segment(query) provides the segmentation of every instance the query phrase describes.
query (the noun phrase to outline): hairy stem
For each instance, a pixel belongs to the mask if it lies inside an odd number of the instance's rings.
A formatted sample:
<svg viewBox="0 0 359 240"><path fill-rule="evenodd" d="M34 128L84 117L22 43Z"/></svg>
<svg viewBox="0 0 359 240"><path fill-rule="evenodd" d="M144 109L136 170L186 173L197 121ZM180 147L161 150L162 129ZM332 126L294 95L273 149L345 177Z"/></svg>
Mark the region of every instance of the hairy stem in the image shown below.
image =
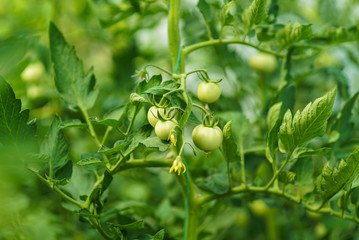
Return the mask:
<svg viewBox="0 0 359 240"><path fill-rule="evenodd" d="M248 46L255 48L260 51L263 52L277 56L281 57L284 55L281 53L272 51L267 49L261 48L251 43L245 41L238 38L233 38L235 39L223 39L225 40L217 39L213 39L206 41L187 46L183 48L183 53L186 55L198 49L206 47L211 46L222 44L240 44Z"/></svg>

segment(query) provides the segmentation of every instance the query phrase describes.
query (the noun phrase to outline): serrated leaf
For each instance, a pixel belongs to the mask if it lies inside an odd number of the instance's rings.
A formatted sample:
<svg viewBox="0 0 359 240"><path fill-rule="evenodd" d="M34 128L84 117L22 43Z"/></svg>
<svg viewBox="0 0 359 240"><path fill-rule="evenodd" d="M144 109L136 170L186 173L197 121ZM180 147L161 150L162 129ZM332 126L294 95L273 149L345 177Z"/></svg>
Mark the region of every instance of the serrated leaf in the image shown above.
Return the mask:
<svg viewBox="0 0 359 240"><path fill-rule="evenodd" d="M51 125L40 147L40 153L49 156L49 177L54 179L56 171L66 165L68 161L68 154L69 150L67 142L66 142L64 134L61 128L61 119L56 115L53 120Z"/></svg>
<svg viewBox="0 0 359 240"><path fill-rule="evenodd" d="M356 175L359 173L359 147L350 154L346 162L342 159L339 163L338 167L332 170L329 164L325 165L322 172L320 179L319 187L320 193L324 201L328 200L338 192L346 185L351 183Z"/></svg>
<svg viewBox="0 0 359 240"><path fill-rule="evenodd" d="M111 127L115 128L119 126L122 120L126 114L128 109L128 105L124 105L111 110L110 112L106 113L103 117L103 119L100 119L96 117L90 117L89 120L96 123L107 126L111 126Z"/></svg>
<svg viewBox="0 0 359 240"><path fill-rule="evenodd" d="M299 41L309 39L312 37L312 32L311 25L301 25L301 24L297 22L292 26L292 22L290 22L277 32L276 37L277 40L280 45L280 46L285 47L289 46Z"/></svg>
<svg viewBox="0 0 359 240"><path fill-rule="evenodd" d="M334 89L325 95L317 99L313 103L309 103L302 111L303 112L297 111L293 118L290 110L287 110L282 123L280 127L278 135L280 142L280 146L281 150L285 152L289 152L293 151L295 147L303 145L315 137L321 136L325 134L328 119L331 115L336 93L336 89Z"/></svg>
<svg viewBox="0 0 359 240"><path fill-rule="evenodd" d="M250 6L247 7L244 11L242 17L243 22L245 23L249 30L254 24L258 24L266 19L267 15L266 4L266 0L253 0Z"/></svg>
<svg viewBox="0 0 359 240"><path fill-rule="evenodd" d="M226 3L222 8L220 12L220 19L222 27L222 29L225 24L230 10L233 7L234 1L229 1L231 2Z"/></svg>
<svg viewBox="0 0 359 240"><path fill-rule="evenodd" d="M157 86L154 86L143 91L143 93L146 93L156 95L162 95L170 91L177 89L180 85L177 81L171 80L167 81L166 81L161 84Z"/></svg>
<svg viewBox="0 0 359 240"><path fill-rule="evenodd" d="M216 18L215 20L216 15L215 11L214 11L206 0L199 0L197 4L197 6L201 13L205 22L209 36L213 35L212 34L212 33L216 33L216 28L215 30Z"/></svg>
<svg viewBox="0 0 359 240"><path fill-rule="evenodd" d="M279 181L285 184L293 183L295 179L296 173L289 171L283 171L279 173L278 179Z"/></svg>
<svg viewBox="0 0 359 240"><path fill-rule="evenodd" d="M315 43L318 42L323 42L329 44L335 44L352 41L356 41L359 37L359 30L358 26L354 26L349 28L339 27L331 27L327 29L326 29L322 32L314 35L312 39L311 38L311 42Z"/></svg>
<svg viewBox="0 0 359 240"><path fill-rule="evenodd" d="M147 99L147 98L143 96L138 94L139 93L131 93L130 98L130 102L135 103L133 102L147 103L151 104L151 101Z"/></svg>
<svg viewBox="0 0 359 240"><path fill-rule="evenodd" d="M61 129L72 128L87 128L88 126L88 124L80 122L82 121L78 119L72 119L70 120L62 121L60 127Z"/></svg>
<svg viewBox="0 0 359 240"><path fill-rule="evenodd" d="M144 228L144 224L143 220L138 220L138 221L128 224L120 225L122 224L115 224L113 225L117 227L121 230L140 230Z"/></svg>
<svg viewBox="0 0 359 240"><path fill-rule="evenodd" d="M317 156L321 156L331 151L331 148L330 148L322 147L324 148L314 149L316 150L305 148L298 148L294 150L293 155L292 154L293 159L297 159L307 157Z"/></svg>
<svg viewBox="0 0 359 240"><path fill-rule="evenodd" d="M142 140L140 140L140 143L144 145L149 148L157 148L158 150L163 152L164 151L168 150L170 144L166 143L159 138L157 137L150 137Z"/></svg>
<svg viewBox="0 0 359 240"><path fill-rule="evenodd" d="M165 235L165 231L166 230L162 229L156 233L153 237L152 240L163 240Z"/></svg>
<svg viewBox="0 0 359 240"><path fill-rule="evenodd" d="M82 166L102 166L106 165L106 163L103 159L101 155L97 153L96 154L92 154L82 153L80 159L76 164Z"/></svg>
<svg viewBox="0 0 359 240"><path fill-rule="evenodd" d="M292 115L290 110L288 109L284 116L282 123L280 126L278 135L279 141L279 148L281 152L291 152L296 147L295 143L294 134L294 130L292 126Z"/></svg>
<svg viewBox="0 0 359 240"><path fill-rule="evenodd" d="M222 147L223 153L225 157L226 161L230 162L237 161L238 161L237 149L237 145L234 139L234 137L232 131L232 121L230 121L224 126L223 131L223 140Z"/></svg>
<svg viewBox="0 0 359 240"><path fill-rule="evenodd" d="M0 144L5 145L15 143L23 143L26 141L31 141L35 140L35 130L32 125L28 125L29 110L25 110L21 111L21 101L15 98L15 95L10 85L0 76L0 139Z"/></svg>
<svg viewBox="0 0 359 240"><path fill-rule="evenodd" d="M76 54L74 47L68 45L63 35L53 23L50 23L49 35L50 41L50 46L51 58L54 66L55 74L55 84L58 91L65 101L72 106L78 106L87 109L91 108L94 104L98 94L98 90L95 89L96 80L92 68L85 74L83 71L83 64Z"/></svg>
<svg viewBox="0 0 359 240"><path fill-rule="evenodd" d="M147 81L145 80L140 82L136 89L136 93L138 94L142 94L146 92L148 90L152 88L156 87L160 85L162 81L162 76L160 75L153 75L149 81Z"/></svg>
<svg viewBox="0 0 359 240"><path fill-rule="evenodd" d="M207 179L198 179L197 182L198 186L202 189L206 191L212 192L218 194L223 194L227 192L229 188L228 177L227 173L217 173L212 175Z"/></svg>
<svg viewBox="0 0 359 240"><path fill-rule="evenodd" d="M273 105L272 105L268 112L267 117L267 123L268 129L272 129L275 125L280 116L281 106L282 106L282 102L279 102Z"/></svg>
<svg viewBox="0 0 359 240"><path fill-rule="evenodd" d="M342 108L338 114L331 130L336 132L340 134L339 135L338 139L336 140L336 144L338 145L349 137L352 132L353 126L351 123L351 120L353 108L356 102L359 92L355 93L350 99L347 100Z"/></svg>

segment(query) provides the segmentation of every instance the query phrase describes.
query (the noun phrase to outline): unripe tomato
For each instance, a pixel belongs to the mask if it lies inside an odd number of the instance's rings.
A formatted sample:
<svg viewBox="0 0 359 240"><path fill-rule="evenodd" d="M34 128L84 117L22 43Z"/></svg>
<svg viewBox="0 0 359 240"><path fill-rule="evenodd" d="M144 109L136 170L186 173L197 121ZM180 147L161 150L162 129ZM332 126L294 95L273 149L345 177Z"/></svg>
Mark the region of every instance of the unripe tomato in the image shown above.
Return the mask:
<svg viewBox="0 0 359 240"><path fill-rule="evenodd" d="M26 82L34 82L38 80L42 77L45 72L45 69L42 63L40 62L36 62L28 65L21 74L21 78Z"/></svg>
<svg viewBox="0 0 359 240"><path fill-rule="evenodd" d="M257 199L248 204L253 213L258 216L264 216L268 214L269 209L266 203L263 201L259 199Z"/></svg>
<svg viewBox="0 0 359 240"><path fill-rule="evenodd" d="M200 101L204 103L212 103L218 100L221 94L221 89L219 85L217 83L209 82L202 81L198 86L197 91L197 95Z"/></svg>
<svg viewBox="0 0 359 240"><path fill-rule="evenodd" d="M160 139L168 141L169 140L171 131L172 131L177 124L177 121L174 119L166 121L158 121L155 127L155 133Z"/></svg>
<svg viewBox="0 0 359 240"><path fill-rule="evenodd" d="M157 108L154 106L152 106L148 111L148 112L147 116L148 120L152 127L155 127L157 123L160 120L157 117L158 111L163 117L164 113L164 109L162 108Z"/></svg>
<svg viewBox="0 0 359 240"><path fill-rule="evenodd" d="M256 54L251 56L249 60L249 66L255 70L269 74L274 72L276 70L277 66L277 62L276 58L272 55L264 53L258 53Z"/></svg>
<svg viewBox="0 0 359 240"><path fill-rule="evenodd" d="M218 126L212 127L207 127L203 125L199 125L194 128L194 129L192 133L192 139L195 145L199 148L204 151L211 151L216 149L220 147L222 143L223 139L223 135L222 131Z"/></svg>

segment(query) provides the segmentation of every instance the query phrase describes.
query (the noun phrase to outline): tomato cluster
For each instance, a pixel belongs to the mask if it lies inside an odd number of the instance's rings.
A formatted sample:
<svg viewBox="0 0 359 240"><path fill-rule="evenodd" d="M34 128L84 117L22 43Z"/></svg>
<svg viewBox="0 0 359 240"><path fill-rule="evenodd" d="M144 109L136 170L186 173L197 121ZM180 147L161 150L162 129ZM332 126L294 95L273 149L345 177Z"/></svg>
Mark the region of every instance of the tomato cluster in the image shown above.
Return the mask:
<svg viewBox="0 0 359 240"><path fill-rule="evenodd" d="M151 126L155 128L155 134L161 139L167 141L170 139L170 135L172 131L177 125L178 124L176 120L177 119L172 118L167 120L163 119L165 116L165 112L164 108L158 108L154 106L152 106L148 111L147 115L148 121L151 125Z"/></svg>
<svg viewBox="0 0 359 240"><path fill-rule="evenodd" d="M201 102L205 103L207 108L203 109L206 113L207 121L204 120L203 123L195 127L192 133L192 139L194 144L200 149L207 152L215 150L219 148L222 144L223 139L223 135L222 131L216 124L213 120L213 116L209 113L208 108L208 103L213 103L218 100L221 94L221 89L217 82L207 80L201 82L198 86L197 90L197 94L198 98ZM178 123L176 119L167 115L169 115L164 108L153 106L149 108L147 115L148 122L155 128L155 132L156 136L165 141L169 141L174 130Z"/></svg>

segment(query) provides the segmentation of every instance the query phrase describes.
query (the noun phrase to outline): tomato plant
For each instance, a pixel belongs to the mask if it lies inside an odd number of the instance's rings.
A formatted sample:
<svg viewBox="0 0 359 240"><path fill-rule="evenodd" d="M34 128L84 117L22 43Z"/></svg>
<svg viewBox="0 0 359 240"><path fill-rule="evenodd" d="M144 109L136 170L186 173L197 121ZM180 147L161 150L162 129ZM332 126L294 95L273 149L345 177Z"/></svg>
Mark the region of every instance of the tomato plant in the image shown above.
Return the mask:
<svg viewBox="0 0 359 240"><path fill-rule="evenodd" d="M7 239L101 239L169 239L200 240L225 239L358 239L359 205L359 116L358 111L359 79L357 1L247 0L243 1L201 0L195 1L173 0L116 1L86 0L70 1L0 0L0 100L0 186L2 200L0 207L0 239Z"/></svg>
<svg viewBox="0 0 359 240"><path fill-rule="evenodd" d="M162 121L158 121L155 127L155 131L156 135L157 136L161 139L166 141L170 139L170 135L172 131L174 131L175 126L177 125L177 121L174 119L172 120Z"/></svg>
<svg viewBox="0 0 359 240"><path fill-rule="evenodd" d="M216 102L219 98L221 94L221 90L220 86L216 83L212 82L207 82L203 81L198 85L197 90L197 95L200 101L206 103L212 103Z"/></svg>
<svg viewBox="0 0 359 240"><path fill-rule="evenodd" d="M217 149L221 146L223 139L223 134L221 130L218 126L211 127L207 127L203 125L199 125L194 128L194 129L192 133L192 138L195 145L202 150L209 152Z"/></svg>

